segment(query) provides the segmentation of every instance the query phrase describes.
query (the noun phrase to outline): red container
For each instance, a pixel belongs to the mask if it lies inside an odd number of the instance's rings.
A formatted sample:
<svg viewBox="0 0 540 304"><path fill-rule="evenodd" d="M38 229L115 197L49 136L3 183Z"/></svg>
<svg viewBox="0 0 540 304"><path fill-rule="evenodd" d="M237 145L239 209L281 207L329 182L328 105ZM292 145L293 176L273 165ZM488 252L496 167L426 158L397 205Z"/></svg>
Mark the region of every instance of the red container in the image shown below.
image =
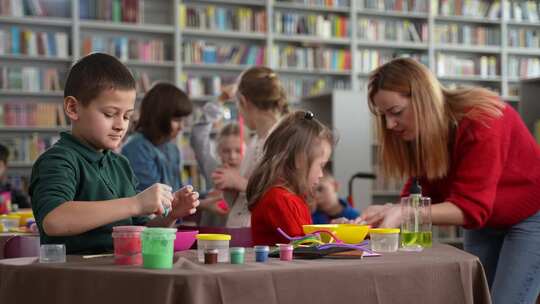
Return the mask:
<svg viewBox="0 0 540 304"><path fill-rule="evenodd" d="M113 228L112 238L113 237L114 250L115 264L120 265L142 265L142 251L141 232L147 227L141 226L117 226Z"/></svg>

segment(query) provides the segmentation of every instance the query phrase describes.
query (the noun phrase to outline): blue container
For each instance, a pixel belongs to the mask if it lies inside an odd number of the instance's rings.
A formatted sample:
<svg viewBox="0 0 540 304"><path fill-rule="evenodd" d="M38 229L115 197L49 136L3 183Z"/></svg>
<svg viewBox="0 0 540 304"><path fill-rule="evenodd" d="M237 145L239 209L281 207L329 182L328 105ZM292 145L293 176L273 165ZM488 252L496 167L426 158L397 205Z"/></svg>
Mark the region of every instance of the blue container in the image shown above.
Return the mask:
<svg viewBox="0 0 540 304"><path fill-rule="evenodd" d="M255 254L255 258L256 262L266 262L268 259L269 249L270 251L269 246L255 246L254 248Z"/></svg>

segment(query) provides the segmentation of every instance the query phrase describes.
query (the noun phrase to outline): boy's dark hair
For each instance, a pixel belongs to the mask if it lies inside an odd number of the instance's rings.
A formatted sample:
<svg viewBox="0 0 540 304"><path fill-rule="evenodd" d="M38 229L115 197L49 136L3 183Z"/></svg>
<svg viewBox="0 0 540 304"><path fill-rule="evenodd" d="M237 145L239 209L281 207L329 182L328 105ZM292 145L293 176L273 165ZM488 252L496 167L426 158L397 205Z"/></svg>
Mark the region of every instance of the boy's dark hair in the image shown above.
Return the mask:
<svg viewBox="0 0 540 304"><path fill-rule="evenodd" d="M146 94L141 102L140 111L140 116L137 124L135 130L140 132L154 144L160 144L171 132L171 121L175 118L181 118L190 115L193 109L193 106L187 95L175 85L168 83L156 83Z"/></svg>
<svg viewBox="0 0 540 304"><path fill-rule="evenodd" d="M0 161L2 161L6 164L9 157L9 151L7 147L1 144L0 145Z"/></svg>
<svg viewBox="0 0 540 304"><path fill-rule="evenodd" d="M93 53L80 59L72 66L67 77L64 92L64 98L70 96L74 97L85 106L86 106L101 93L106 90L114 89L123 90L135 90L136 83L131 73L126 66L113 56L102 53Z"/></svg>

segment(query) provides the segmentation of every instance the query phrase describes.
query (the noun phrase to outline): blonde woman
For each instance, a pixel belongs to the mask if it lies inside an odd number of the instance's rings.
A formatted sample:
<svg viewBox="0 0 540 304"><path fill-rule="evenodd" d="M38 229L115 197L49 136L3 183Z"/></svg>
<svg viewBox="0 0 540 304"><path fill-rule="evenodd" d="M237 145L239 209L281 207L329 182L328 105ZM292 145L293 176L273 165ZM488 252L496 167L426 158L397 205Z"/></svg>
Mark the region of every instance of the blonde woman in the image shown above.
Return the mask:
<svg viewBox="0 0 540 304"><path fill-rule="evenodd" d="M240 170L228 167L219 167L212 174L213 183L216 189L225 190L224 197L231 208L226 221L226 227L250 227L251 215L249 211L245 194L248 179L255 167L262 154L262 147L272 127L276 124L283 114L288 113L288 106L286 96L278 76L272 69L265 67L252 67L242 73L237 83L237 88L234 93L239 111L243 117L247 127L255 132L255 136L249 142L240 166Z"/></svg>
<svg viewBox="0 0 540 304"><path fill-rule="evenodd" d="M449 90L444 88L426 67L411 59L396 59L378 68L371 74L369 84L369 105L377 120L380 146L380 159L386 176L409 177L419 177L424 195L430 196L435 204L431 207L433 224L458 225L466 228L464 246L466 250L478 256L485 268L494 303L533 303L540 290L540 149L514 109L502 102L494 92L480 88ZM386 226L400 226L400 207L374 207L364 211L361 218L371 224ZM409 195L405 189L402 195Z"/></svg>

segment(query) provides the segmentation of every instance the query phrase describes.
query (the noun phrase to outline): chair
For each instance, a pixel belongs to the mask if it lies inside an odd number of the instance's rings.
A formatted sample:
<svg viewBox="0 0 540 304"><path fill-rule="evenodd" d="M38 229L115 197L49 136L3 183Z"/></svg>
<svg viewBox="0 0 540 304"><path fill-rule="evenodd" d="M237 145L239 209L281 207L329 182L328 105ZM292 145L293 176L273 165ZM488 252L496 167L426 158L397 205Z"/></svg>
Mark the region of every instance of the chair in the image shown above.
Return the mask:
<svg viewBox="0 0 540 304"><path fill-rule="evenodd" d="M178 227L178 230L198 230L200 234L227 234L231 235L230 247L249 247L253 246L251 232L251 227L235 228L218 227L196 226L184 226L182 225ZM196 249L196 242L192 248L192 249Z"/></svg>
<svg viewBox="0 0 540 304"><path fill-rule="evenodd" d="M4 246L4 258L32 257L36 257L39 256L40 241L39 236L14 236L7 240Z"/></svg>

